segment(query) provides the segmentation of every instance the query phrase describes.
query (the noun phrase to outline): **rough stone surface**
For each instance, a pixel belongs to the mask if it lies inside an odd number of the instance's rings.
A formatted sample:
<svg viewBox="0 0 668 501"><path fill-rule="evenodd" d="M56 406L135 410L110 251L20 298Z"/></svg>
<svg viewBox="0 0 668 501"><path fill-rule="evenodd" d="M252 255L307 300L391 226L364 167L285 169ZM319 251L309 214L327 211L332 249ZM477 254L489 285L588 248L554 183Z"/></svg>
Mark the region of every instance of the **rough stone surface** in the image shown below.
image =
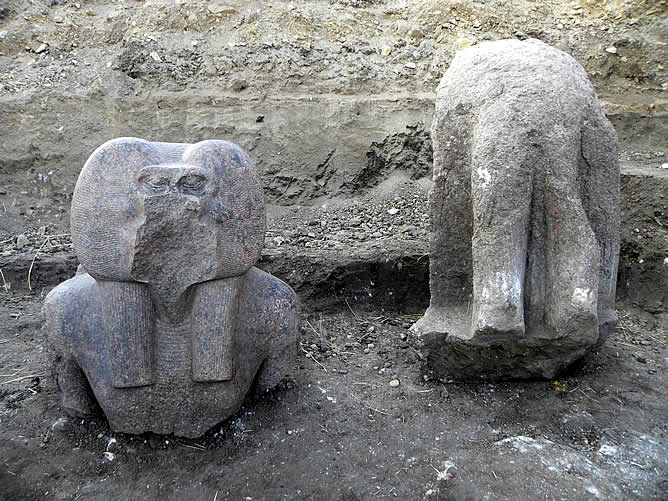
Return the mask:
<svg viewBox="0 0 668 501"><path fill-rule="evenodd" d="M435 372L460 378L551 377L580 358L588 349L603 341L616 320L614 305L619 246L619 174L616 133L604 115L585 71L572 57L537 40L507 40L480 44L457 54L439 86L432 132L434 155L434 185L430 195L432 226L430 277L431 303L424 317L415 326Z"/></svg>
<svg viewBox="0 0 668 501"><path fill-rule="evenodd" d="M282 205L318 205L328 198L360 194L350 190L380 166L394 167L387 154L402 144L396 137L416 122L431 123L437 84L458 48L488 40L533 36L565 51L583 63L626 150L666 152L668 102L665 98L665 19L656 3L629 0L541 2L527 0L468 2L458 0L382 1L239 2L233 15L214 15L206 8L211 2L148 0L89 1L11 0L0 32L0 123L5 124L0 148L0 193L4 205L0 225L0 241L48 223L65 232L71 194L81 166L96 146L114 137L145 135L193 143L211 137L225 137L249 151L261 169L267 201ZM403 152L412 174L429 159L424 149ZM646 164L661 166L661 158ZM37 54L43 42L49 49ZM614 45L616 55L604 51ZM419 146L409 139L407 148ZM69 119L74 109L78 120Z"/></svg>
<svg viewBox="0 0 668 501"><path fill-rule="evenodd" d="M195 144L153 143L131 137L108 141L94 152L81 172L72 201L71 221L73 246L85 271L54 289L44 303L45 330L54 359L55 371L64 409L74 415L92 415L102 410L115 430L134 433L149 431L197 437L238 409L255 381L257 390L271 388L290 372L295 353L299 317L297 297L288 285L254 267L263 247L266 223L262 187L256 170L247 154L236 145L222 141L205 141Z"/></svg>

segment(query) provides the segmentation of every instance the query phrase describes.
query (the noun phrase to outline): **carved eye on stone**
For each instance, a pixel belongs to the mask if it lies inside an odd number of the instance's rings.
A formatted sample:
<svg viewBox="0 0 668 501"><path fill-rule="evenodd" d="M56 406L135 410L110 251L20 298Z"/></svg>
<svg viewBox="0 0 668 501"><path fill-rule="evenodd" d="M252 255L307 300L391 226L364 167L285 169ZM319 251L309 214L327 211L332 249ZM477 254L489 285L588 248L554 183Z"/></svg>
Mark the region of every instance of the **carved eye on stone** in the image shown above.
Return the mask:
<svg viewBox="0 0 668 501"><path fill-rule="evenodd" d="M155 174L145 174L139 178L139 183L144 187L149 190L153 192L163 192L168 191L169 187L169 178L163 175Z"/></svg>
<svg viewBox="0 0 668 501"><path fill-rule="evenodd" d="M191 194L195 195L200 194L203 192L207 181L206 177L199 174L189 174L184 176L179 180L178 184L182 193L187 194Z"/></svg>

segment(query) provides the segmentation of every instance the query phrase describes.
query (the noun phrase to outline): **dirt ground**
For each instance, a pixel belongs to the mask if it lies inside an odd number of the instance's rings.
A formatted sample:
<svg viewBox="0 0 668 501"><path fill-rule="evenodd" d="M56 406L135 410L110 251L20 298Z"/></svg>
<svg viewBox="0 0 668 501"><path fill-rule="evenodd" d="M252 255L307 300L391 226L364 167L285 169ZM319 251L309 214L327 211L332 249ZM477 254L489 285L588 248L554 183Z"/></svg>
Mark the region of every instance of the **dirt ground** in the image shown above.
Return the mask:
<svg viewBox="0 0 668 501"><path fill-rule="evenodd" d="M555 380L467 384L432 379L410 341L408 329L428 305L428 217L426 206L427 179L410 180L410 173L396 171L361 198L329 200L312 206L270 206L266 244L259 265L293 285L304 302L304 316L294 376L276 391L250 401L235 415L196 440L154 435L132 436L113 432L104 419L71 419L62 413L41 331L40 305L49 289L74 273L76 262L68 235L55 227L24 233L20 248L17 235L0 243L0 261L5 287L0 295L0 499L191 499L195 500L280 499L665 499L668 495L668 465L665 309L659 297L660 278L641 266L655 258L665 237L664 213L655 216L662 177L634 175L627 178L623 248L621 290L627 300L619 303L620 324L614 335L575 372ZM631 280L635 273L646 281Z"/></svg>
<svg viewBox="0 0 668 501"><path fill-rule="evenodd" d="M158 141L193 142L214 137L235 142L251 153L262 174L268 200L281 205L308 204L319 198L356 195L360 184L374 183L374 172L383 166L409 126L429 129L436 86L456 51L484 40L535 37L571 54L584 66L619 134L623 149L665 152L668 109L665 64L666 0L419 0L309 0L265 2L201 0L0 0L0 209L0 238L54 222L67 226L70 197L80 168L95 148L113 137L132 136ZM430 165L429 135L417 129L404 161L426 171Z"/></svg>
<svg viewBox="0 0 668 501"><path fill-rule="evenodd" d="M397 171L362 197L324 201L312 206L270 206L265 248L259 265L293 285L304 302L304 318L293 379L271 393L251 400L236 414L196 441L157 435L130 436L113 432L104 419L71 419L62 414L41 331L40 305L51 287L73 274L77 264L68 234L51 225L39 230L0 241L0 267L4 287L0 294L0 500L49 499L185 499L201 500L274 499L665 499L668 495L668 466L665 307L660 291L661 277L643 265L659 258L666 232L659 192L662 178L640 172L626 178L622 271L619 328L599 351L589 355L577 371L556 380L469 384L433 380L410 342L408 329L428 305L428 217L426 207L427 179L411 180L409 173Z"/></svg>
<svg viewBox="0 0 668 501"><path fill-rule="evenodd" d="M190 500L331 499L668 499L668 405L666 331L666 160L665 1L405 0L305 0L264 2L201 0L0 0L0 500L60 499L65 500L149 499ZM163 141L232 140L250 152L260 169L270 210L267 242L259 265L292 285L304 302L304 318L294 376L275 391L248 401L243 409L199 439L114 433L104 419L71 419L62 413L41 332L40 306L48 290L73 274L77 264L69 236L69 203L78 172L94 148L109 138L128 135ZM573 55L585 67L620 138L622 167L622 246L618 295L619 327L604 346L587 357L577 371L554 380L466 384L431 379L408 336L408 328L428 306L428 219L425 201L431 167L430 122L436 85L456 51L479 40L536 37Z"/></svg>
<svg viewBox="0 0 668 501"><path fill-rule="evenodd" d="M15 237L2 248L9 288L0 292L0 446L0 500L47 499L317 499L665 499L668 494L668 465L665 313L659 301L652 312L619 303L620 327L600 350L588 356L578 370L555 381L523 381L488 384L465 384L432 379L410 341L408 329L428 305L428 221L425 198L428 182L397 174L385 180L365 197L305 207L270 207L268 235L260 266L291 283L304 300L304 316L293 380L286 381L278 390L247 402L243 409L196 441L157 435L130 436L113 432L104 419L70 419L62 413L41 332L40 306L52 285L72 274L76 266L68 236L29 234L19 254ZM631 225L653 229L645 239L629 230L638 252L629 262L642 260L664 235L639 215L653 217L655 200L641 200ZM643 184L634 184L630 195L647 192ZM31 275L32 292L27 287L26 276Z"/></svg>
<svg viewBox="0 0 668 501"><path fill-rule="evenodd" d="M407 343L407 329L416 318L417 305L407 311L358 310L349 297L350 309L323 313L306 308L294 378L276 391L249 402L234 416L196 441L157 435L132 436L111 432L105 419L69 419L61 413L40 333L39 294L13 298L3 297L0 313L3 324L0 393L0 500L56 499L222 499L665 499L668 494L666 419L668 415L665 336L657 319L644 311L622 308L620 326L604 347L587 358L578 372L555 381L462 384L432 380L421 371L420 355Z"/></svg>

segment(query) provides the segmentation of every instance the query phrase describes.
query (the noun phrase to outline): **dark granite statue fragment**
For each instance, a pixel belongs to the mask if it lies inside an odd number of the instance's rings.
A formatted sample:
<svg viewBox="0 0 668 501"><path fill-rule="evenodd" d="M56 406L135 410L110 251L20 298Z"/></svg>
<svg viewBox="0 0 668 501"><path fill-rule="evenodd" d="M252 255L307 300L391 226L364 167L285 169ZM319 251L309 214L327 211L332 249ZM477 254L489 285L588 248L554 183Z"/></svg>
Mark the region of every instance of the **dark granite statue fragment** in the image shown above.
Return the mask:
<svg viewBox="0 0 668 501"><path fill-rule="evenodd" d="M71 223L73 245L85 272L59 285L47 296L43 309L46 333L65 410L74 415L92 415L102 409L114 430L133 433L151 432L197 437L238 409L254 383L257 391L272 388L289 373L295 357L299 319L298 298L288 285L253 266L260 256L266 230L264 198L259 176L248 155L240 147L226 141L205 141L195 144L159 143L122 137L103 144L90 156L79 177L72 200Z"/></svg>
<svg viewBox="0 0 668 501"><path fill-rule="evenodd" d="M432 229L430 272L431 304L425 315L412 329L436 374L465 379L531 377L553 377L603 340L616 321L615 291L619 246L619 174L616 133L605 116L583 68L572 57L537 40L485 42L457 53L438 88L432 135L434 150L434 185L430 195Z"/></svg>

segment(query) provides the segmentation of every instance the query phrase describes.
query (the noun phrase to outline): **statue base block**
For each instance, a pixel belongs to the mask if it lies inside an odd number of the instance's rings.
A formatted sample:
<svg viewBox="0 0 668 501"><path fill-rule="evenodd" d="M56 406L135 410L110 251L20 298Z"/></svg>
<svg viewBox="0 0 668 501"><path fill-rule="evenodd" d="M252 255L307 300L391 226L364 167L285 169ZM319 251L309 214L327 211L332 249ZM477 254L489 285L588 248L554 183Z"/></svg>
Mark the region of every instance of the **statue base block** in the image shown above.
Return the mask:
<svg viewBox="0 0 668 501"><path fill-rule="evenodd" d="M453 305L447 307L429 308L424 316L411 327L411 342L426 362L425 369L438 378L457 380L461 381L527 379L551 379L571 369L590 351L600 346L616 323L615 315L599 315L599 339L594 343L576 345L566 339L558 337L548 327L535 328L521 334L498 331L474 332L471 326L471 313L469 305Z"/></svg>

